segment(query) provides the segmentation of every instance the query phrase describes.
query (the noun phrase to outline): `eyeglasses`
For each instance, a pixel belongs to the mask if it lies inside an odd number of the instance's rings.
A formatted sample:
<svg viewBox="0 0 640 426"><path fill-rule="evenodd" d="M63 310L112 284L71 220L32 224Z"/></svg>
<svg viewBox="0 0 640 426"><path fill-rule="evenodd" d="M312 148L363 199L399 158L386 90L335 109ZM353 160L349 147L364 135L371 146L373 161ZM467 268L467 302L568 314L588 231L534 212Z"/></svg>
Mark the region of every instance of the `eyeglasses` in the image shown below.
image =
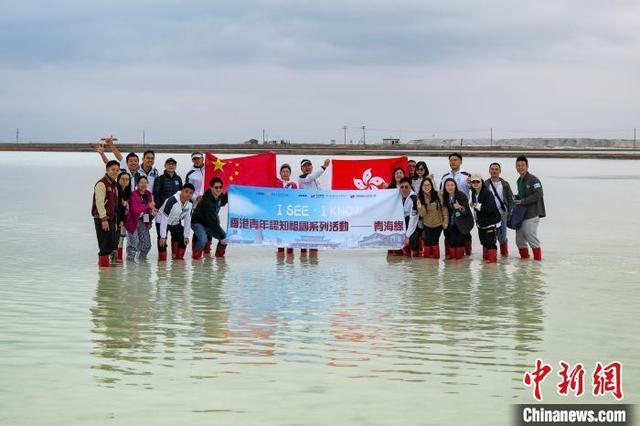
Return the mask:
<svg viewBox="0 0 640 426"><path fill-rule="evenodd" d="M216 185L217 186L213 186L213 189L222 189L222 186Z"/></svg>
<svg viewBox="0 0 640 426"><path fill-rule="evenodd" d="M478 184L482 182L478 180L474 180L470 182L473 184Z"/></svg>

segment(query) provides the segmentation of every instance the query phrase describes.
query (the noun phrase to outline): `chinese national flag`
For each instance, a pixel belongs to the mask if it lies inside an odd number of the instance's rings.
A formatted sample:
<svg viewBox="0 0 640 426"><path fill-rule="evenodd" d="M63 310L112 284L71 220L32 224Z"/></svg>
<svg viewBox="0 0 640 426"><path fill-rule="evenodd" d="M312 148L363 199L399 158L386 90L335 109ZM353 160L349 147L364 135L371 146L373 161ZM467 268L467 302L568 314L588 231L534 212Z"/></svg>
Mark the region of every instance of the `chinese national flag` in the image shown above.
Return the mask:
<svg viewBox="0 0 640 426"><path fill-rule="evenodd" d="M393 170L399 167L403 168L406 175L408 172L408 158L405 156L381 159L339 160L331 160L332 172L332 189L345 190L360 190L383 189L383 183L389 184L392 178Z"/></svg>
<svg viewBox="0 0 640 426"><path fill-rule="evenodd" d="M214 177L220 177L223 181L225 188L230 185L260 186L265 187L279 187L281 185L276 175L276 156L273 152L234 158L222 159L208 152L205 154L205 177L204 188L208 189L210 180Z"/></svg>

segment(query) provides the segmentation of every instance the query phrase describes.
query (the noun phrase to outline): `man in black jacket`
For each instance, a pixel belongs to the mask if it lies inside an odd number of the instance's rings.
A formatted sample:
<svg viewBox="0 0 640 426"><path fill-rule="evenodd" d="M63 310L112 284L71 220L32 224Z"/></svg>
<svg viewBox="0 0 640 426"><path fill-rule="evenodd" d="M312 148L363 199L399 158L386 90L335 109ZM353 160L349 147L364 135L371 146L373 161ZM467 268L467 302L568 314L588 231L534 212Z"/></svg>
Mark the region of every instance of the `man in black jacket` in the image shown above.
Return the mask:
<svg viewBox="0 0 640 426"><path fill-rule="evenodd" d="M497 230L497 239L500 245L500 254L504 257L508 257L508 243L507 226L508 212L512 209L514 196L509 183L501 177L501 165L494 161L489 167L490 178L485 180L485 185L493 195L502 219L501 225Z"/></svg>
<svg viewBox="0 0 640 426"><path fill-rule="evenodd" d="M516 161L516 170L520 176L517 181L518 194L515 204L525 206L526 211L521 228L516 231L516 243L519 249L520 255L523 259L529 258L528 245L531 246L535 260L541 261L542 257L540 243L537 233L540 218L545 217L546 213L544 202L542 185L539 179L528 172L528 159L524 156L519 156Z"/></svg>
<svg viewBox="0 0 640 426"><path fill-rule="evenodd" d="M169 157L165 162L165 169L163 174L155 179L153 190L153 199L156 206L162 206L165 201L181 190L183 185L182 180L179 175L175 172L177 163L175 159ZM160 224L156 220L157 240L159 252L161 252L160 241Z"/></svg>
<svg viewBox="0 0 640 426"><path fill-rule="evenodd" d="M228 203L228 195L223 193L222 194L223 182L219 177L214 177L209 183L210 189L204 193L201 200L197 205L192 217L191 224L194 234L192 249L193 255L193 259L198 259L202 258L204 247L212 238L216 238L218 242L214 257L224 257L226 249L226 233L222 228L220 223L219 214L220 209Z"/></svg>

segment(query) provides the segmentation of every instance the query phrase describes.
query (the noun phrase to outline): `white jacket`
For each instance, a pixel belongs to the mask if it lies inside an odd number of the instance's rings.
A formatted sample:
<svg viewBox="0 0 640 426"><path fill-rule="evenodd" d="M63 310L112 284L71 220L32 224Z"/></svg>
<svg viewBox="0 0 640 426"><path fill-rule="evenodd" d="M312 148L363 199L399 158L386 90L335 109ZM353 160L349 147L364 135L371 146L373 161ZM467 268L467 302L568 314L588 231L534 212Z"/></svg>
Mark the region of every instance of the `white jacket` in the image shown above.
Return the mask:
<svg viewBox="0 0 640 426"><path fill-rule="evenodd" d="M191 199L183 204L180 201L180 190L175 195L167 199L160 208L156 217L156 221L160 224L160 232L159 236L166 239L168 226L172 226L177 225L184 221L184 237L188 238L190 228L192 205Z"/></svg>
<svg viewBox="0 0 640 426"><path fill-rule="evenodd" d="M405 237L409 239L414 232L415 232L418 225L419 219L417 208L417 196L412 190L407 198L403 200L403 206L405 219L406 229L407 227Z"/></svg>
<svg viewBox="0 0 640 426"><path fill-rule="evenodd" d="M319 169L309 174L304 174L300 175L298 181L298 185L299 189L322 189L318 180L321 175L325 172L325 167L320 167Z"/></svg>

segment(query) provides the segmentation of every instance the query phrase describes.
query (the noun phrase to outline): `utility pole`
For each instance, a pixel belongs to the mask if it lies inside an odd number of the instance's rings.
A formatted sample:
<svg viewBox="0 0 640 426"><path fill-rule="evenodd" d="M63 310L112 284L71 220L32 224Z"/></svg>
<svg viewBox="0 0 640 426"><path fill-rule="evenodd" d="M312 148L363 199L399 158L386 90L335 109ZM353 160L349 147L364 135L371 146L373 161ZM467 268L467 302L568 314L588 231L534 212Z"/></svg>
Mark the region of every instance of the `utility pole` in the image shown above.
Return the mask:
<svg viewBox="0 0 640 426"><path fill-rule="evenodd" d="M363 139L363 144L366 145L366 126L363 125L361 128L362 128L363 134L362 141Z"/></svg>
<svg viewBox="0 0 640 426"><path fill-rule="evenodd" d="M142 143L143 147L144 147L146 143L146 138L145 131L143 128L142 135Z"/></svg>
<svg viewBox="0 0 640 426"><path fill-rule="evenodd" d="M344 143L346 146L347 140L347 132L348 126L344 125L343 127L344 135Z"/></svg>
<svg viewBox="0 0 640 426"><path fill-rule="evenodd" d="M493 130L494 129L490 128L490 146L493 146Z"/></svg>
<svg viewBox="0 0 640 426"><path fill-rule="evenodd" d="M16 128L16 144L19 144L19 128Z"/></svg>
<svg viewBox="0 0 640 426"><path fill-rule="evenodd" d="M634 128L633 137L633 144L634 150L637 150L636 139L636 130L638 129Z"/></svg>
<svg viewBox="0 0 640 426"><path fill-rule="evenodd" d="M264 145L265 142L265 130L263 127L262 132L262 141Z"/></svg>

